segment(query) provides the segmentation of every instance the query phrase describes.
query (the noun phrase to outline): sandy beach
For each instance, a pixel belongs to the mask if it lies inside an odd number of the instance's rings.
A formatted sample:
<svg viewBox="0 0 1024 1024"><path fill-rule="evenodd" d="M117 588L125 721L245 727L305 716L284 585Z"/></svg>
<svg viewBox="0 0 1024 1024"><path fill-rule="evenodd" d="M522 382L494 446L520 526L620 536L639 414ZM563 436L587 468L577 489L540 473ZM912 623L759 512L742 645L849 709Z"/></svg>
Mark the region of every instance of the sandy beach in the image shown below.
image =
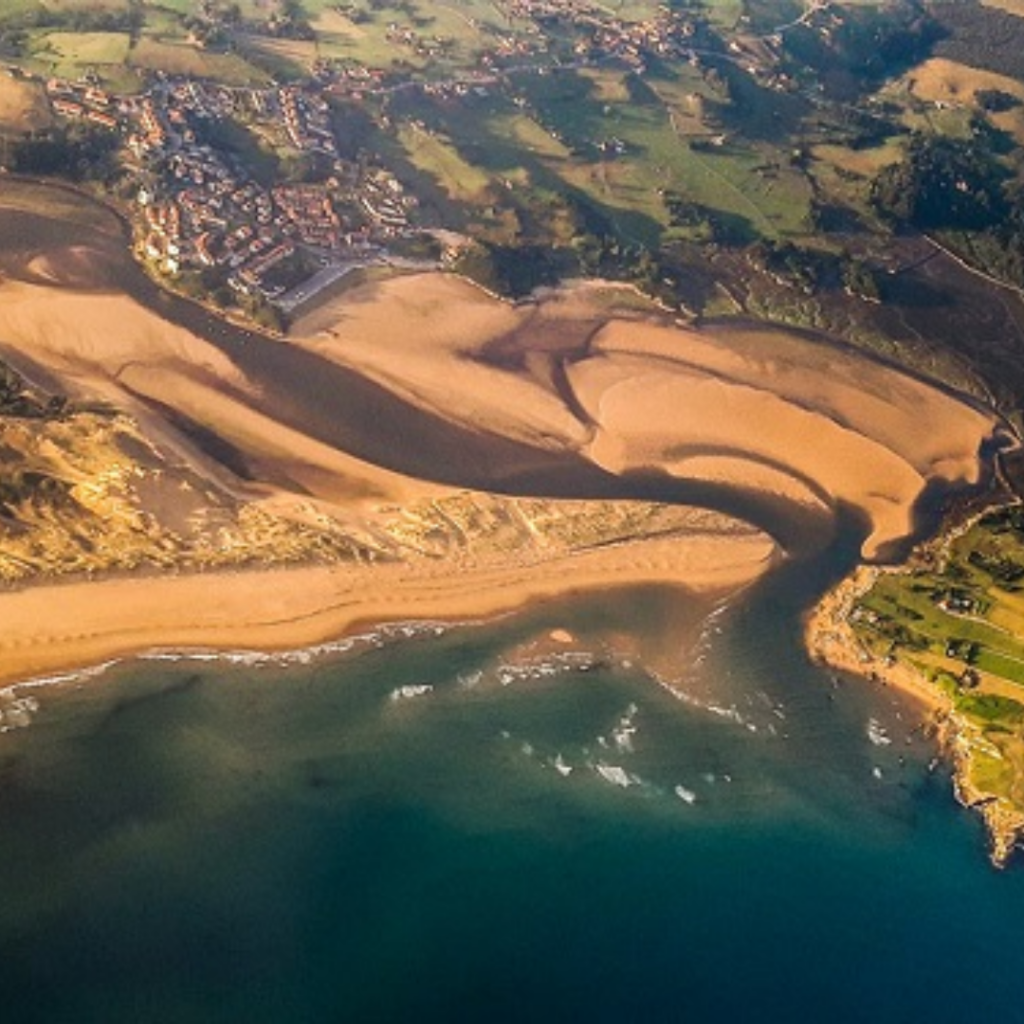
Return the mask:
<svg viewBox="0 0 1024 1024"><path fill-rule="evenodd" d="M48 243L6 257L0 287L0 353L32 377L53 381L78 401L102 400L130 415L151 448L145 466L127 449L108 469L121 488L93 513L122 515L171 565L183 531L191 530L217 558L194 556L175 574L149 569L143 544L136 576L110 576L100 554L93 561L98 579L27 579L0 595L0 679L11 681L158 647L284 649L324 641L366 622L487 616L570 591L656 581L717 591L749 585L786 549L823 543L839 507L853 507L871 524L863 555L869 559L913 532L916 501L929 486L971 484L982 474L978 451L1000 426L996 417L890 367L778 330L695 331L636 311L613 315L591 287L557 292L518 306L500 302L462 279L440 274L404 276L360 287L302 317L285 340L251 336L228 342L175 325L113 286L111 245L59 244ZM255 564L247 547L262 529L262 553L288 549L289 529L307 538L289 554ZM321 533L349 554L317 561ZM52 458L46 471L71 474L69 459ZM79 473L71 493L83 497L90 482ZM785 538L774 527L794 522Z"/></svg>
<svg viewBox="0 0 1024 1024"><path fill-rule="evenodd" d="M768 567L774 547L761 535L679 534L515 564L477 565L454 570L445 564L310 567L113 579L38 586L0 594L4 625L0 640L0 683L17 682L161 648L212 650L289 650L333 640L361 626L420 620L481 619L574 591L590 591L643 583L677 584L693 590L728 591L749 583Z"/></svg>
<svg viewBox="0 0 1024 1024"><path fill-rule="evenodd" d="M863 553L870 559L913 531L913 505L929 483L972 484L980 478L979 446L996 428L995 417L896 370L835 347L771 329L706 332L638 319L601 319L577 300L510 308L496 303L464 280L436 275L400 278L356 292L330 307L296 324L293 342L367 374L438 416L550 448L575 452L619 477L649 470L673 479L757 491L828 515L840 502L862 510L873 525Z"/></svg>

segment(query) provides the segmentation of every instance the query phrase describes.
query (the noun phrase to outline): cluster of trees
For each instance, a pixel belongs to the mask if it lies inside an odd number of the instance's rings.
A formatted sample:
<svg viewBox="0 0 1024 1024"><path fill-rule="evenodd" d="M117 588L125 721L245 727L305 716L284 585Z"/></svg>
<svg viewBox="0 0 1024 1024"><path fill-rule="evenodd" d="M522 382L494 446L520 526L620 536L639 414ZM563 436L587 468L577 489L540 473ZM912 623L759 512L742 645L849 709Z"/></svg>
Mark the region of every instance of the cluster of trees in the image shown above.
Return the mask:
<svg viewBox="0 0 1024 1024"><path fill-rule="evenodd" d="M611 236L584 234L575 240L571 249L559 249L544 245L502 245L478 241L461 252L452 268L494 292L512 298L523 297L539 287L556 285L563 277L582 275L632 283L648 295L674 306L678 303L679 269L666 253L643 246L626 244Z"/></svg>
<svg viewBox="0 0 1024 1024"><path fill-rule="evenodd" d="M614 236L586 234L576 240L574 247L577 259L576 273L634 284L646 294L675 308L679 303L680 277L680 263L666 247L653 249L643 245L626 243Z"/></svg>
<svg viewBox="0 0 1024 1024"><path fill-rule="evenodd" d="M279 37L303 40L314 40L316 35L301 4L300 0L281 0L278 10L272 15L266 24L265 29L271 34Z"/></svg>
<svg viewBox="0 0 1024 1024"><path fill-rule="evenodd" d="M183 25L195 40L210 48L224 46L229 42L228 29L241 24L242 12L238 3L218 3L213 0L207 0L199 6L197 14L186 16L183 20Z"/></svg>
<svg viewBox="0 0 1024 1024"><path fill-rule="evenodd" d="M930 7L931 14L944 31L944 36L935 48L936 54L978 68L1020 79L1024 76L1024 20L1017 16L995 6L962 0L945 0L945 2L933 2Z"/></svg>
<svg viewBox="0 0 1024 1024"><path fill-rule="evenodd" d="M110 10L84 6L56 7L40 4L34 8L20 9L7 13L0 9L0 52L5 52L15 57L24 55L28 49L31 31L43 29L77 32L127 32L135 40L143 27L145 16L141 0L130 0L124 10Z"/></svg>
<svg viewBox="0 0 1024 1024"><path fill-rule="evenodd" d="M756 232L748 219L736 214L729 214L690 200L675 192L665 192L662 198L669 216L670 226L687 228L698 240L726 245L740 245L749 242L756 237Z"/></svg>
<svg viewBox="0 0 1024 1024"><path fill-rule="evenodd" d="M980 525L998 534L1011 530L1024 537L1024 505L1013 505L984 514L980 521Z"/></svg>
<svg viewBox="0 0 1024 1024"><path fill-rule="evenodd" d="M966 141L937 137L915 138L903 160L881 171L872 184L871 197L875 208L894 223L928 231L958 232L950 241L985 271L1018 287L1024 287L1024 190L1019 183L1007 182L1007 175L983 140Z"/></svg>
<svg viewBox="0 0 1024 1024"><path fill-rule="evenodd" d="M993 113L1005 112L1020 106L1022 101L1017 97L1000 89L982 89L975 91L974 98L981 107L988 112Z"/></svg>
<svg viewBox="0 0 1024 1024"><path fill-rule="evenodd" d="M274 331L283 332L288 323L279 309L261 295L240 295L229 286L227 271L221 267L208 267L198 271L182 271L175 280L175 288L186 296L200 302L207 302L223 310L237 308L259 325Z"/></svg>
<svg viewBox="0 0 1024 1024"><path fill-rule="evenodd" d="M209 301L223 310L234 304L235 294L228 284L228 273L222 268L214 266L197 271L187 270L181 272L176 279L176 286L179 291L190 298L202 301Z"/></svg>
<svg viewBox="0 0 1024 1024"><path fill-rule="evenodd" d="M859 214L851 208L842 204L826 202L814 196L810 202L807 217L807 224L817 234L850 233L861 232L866 228Z"/></svg>
<svg viewBox="0 0 1024 1024"><path fill-rule="evenodd" d="M9 13L0 12L0 26L9 31L40 29L51 29L75 32L95 32L99 31L136 33L142 29L145 17L142 0L128 0L126 7L120 11L99 7L73 5L63 6L38 4L34 7L18 9Z"/></svg>
<svg viewBox="0 0 1024 1024"><path fill-rule="evenodd" d="M193 37L207 47L225 47L231 45L231 31L244 27L243 12L238 0L202 0L196 13L183 18L183 23ZM247 25L250 30L282 38L313 40L316 36L300 0L280 0L279 4L265 21Z"/></svg>
<svg viewBox="0 0 1024 1024"><path fill-rule="evenodd" d="M921 230L948 229L981 230L995 225L1007 215L1007 206L1001 186L1005 175L987 148L972 140L919 136L913 139L903 160L883 169L871 185L871 202L882 215L895 222L910 225Z"/></svg>
<svg viewBox="0 0 1024 1024"><path fill-rule="evenodd" d="M855 89L859 78L874 81L921 61L943 34L941 26L914 0L905 0L891 4L859 7L843 4L840 23L831 26L827 34L817 30L813 24L794 26L783 35L784 48L793 70L799 72L809 67L819 74L823 82L845 92Z"/></svg>
<svg viewBox="0 0 1024 1024"><path fill-rule="evenodd" d="M1019 288L1024 288L1024 194L1019 189L1008 195L1003 218L983 232L979 232L969 237L971 261L978 264L988 273Z"/></svg>
<svg viewBox="0 0 1024 1024"><path fill-rule="evenodd" d="M906 134L907 129L899 123L900 111L881 104L872 111L855 108L849 105L842 105L829 111L830 127L834 125L844 144L853 149L869 149L881 144L891 137ZM829 142L835 141L830 132Z"/></svg>
<svg viewBox="0 0 1024 1024"><path fill-rule="evenodd" d="M812 24L794 27L783 35L784 50L801 68L810 68L827 75L841 72L857 78L878 79L892 74L895 69L909 67L923 58L943 33L939 25L917 2L905 1L886 5L858 7L843 5L841 22L831 27L827 35L816 30Z"/></svg>
<svg viewBox="0 0 1024 1024"><path fill-rule="evenodd" d="M748 258L753 266L779 280L810 294L824 288L842 288L850 294L871 301L878 301L880 297L879 281L875 270L865 261L847 254L800 247L786 241L761 240L749 248Z"/></svg>
<svg viewBox="0 0 1024 1024"><path fill-rule="evenodd" d="M127 32L133 40L137 39L145 20L145 12L142 8L142 0L129 0L124 10L107 10L100 7L58 7L41 4L35 7L16 10L6 13L0 10L0 51L5 51L13 56L22 56L28 49L31 31L39 29L47 29L64 32Z"/></svg>
<svg viewBox="0 0 1024 1024"><path fill-rule="evenodd" d="M976 549L968 552L968 561L974 566L985 572L996 581L1004 584L1013 585L1024 579L1024 566L1010 558L1001 556L992 557Z"/></svg>
<svg viewBox="0 0 1024 1024"><path fill-rule="evenodd" d="M118 135L108 130L83 124L60 125L41 133L36 133L10 144L8 159L11 169L19 173L34 175L57 175L77 181L105 178L116 170L115 154L119 143Z"/></svg>
<svg viewBox="0 0 1024 1024"><path fill-rule="evenodd" d="M496 293L515 298L527 295L537 287L556 284L560 278L560 265L554 250L546 246L534 245L513 246L482 242L478 242L463 250L456 260L453 269Z"/></svg>

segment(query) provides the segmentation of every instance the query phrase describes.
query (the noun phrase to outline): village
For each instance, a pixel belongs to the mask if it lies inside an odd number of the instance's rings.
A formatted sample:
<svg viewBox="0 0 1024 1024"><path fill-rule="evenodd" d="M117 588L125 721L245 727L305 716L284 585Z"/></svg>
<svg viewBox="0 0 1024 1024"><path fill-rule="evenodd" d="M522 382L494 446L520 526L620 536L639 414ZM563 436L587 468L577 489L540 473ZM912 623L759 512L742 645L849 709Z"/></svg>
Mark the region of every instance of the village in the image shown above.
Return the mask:
<svg viewBox="0 0 1024 1024"><path fill-rule="evenodd" d="M387 242L412 230L410 216L417 203L390 172L379 168L358 168L339 156L326 101L314 90L291 86L243 90L188 78L160 78L144 95L120 97L87 82L50 79L45 87L56 115L120 133L125 165L139 181L132 206L138 249L149 265L170 278L207 270L204 280L228 288L240 295L287 303L287 294L330 265L348 265L377 258ZM243 108L256 125L267 124L270 142L316 160L324 172L322 181L259 183L236 153L218 146L217 124Z"/></svg>
<svg viewBox="0 0 1024 1024"><path fill-rule="evenodd" d="M157 274L221 305L273 307L286 313L352 267L385 259L390 243L419 233L417 184L379 163L341 155L331 112L338 101L377 109L381 124L387 126L387 100L402 93L444 103L477 99L512 85L515 76L547 75L556 70L614 66L640 76L651 62L675 59L701 70L710 58L730 61L763 84L779 90L793 87L778 69L776 40L738 34L726 49L701 20L662 6L645 20L625 20L582 0L557 5L549 0L507 0L499 5L506 28L490 31L474 65L446 71L443 60L452 40L424 34L399 21L389 22L384 37L396 56L389 70L349 60L318 59L300 81L238 86L192 75L153 72L140 93L116 94L95 75L47 78L44 88L54 115L64 121L118 134L123 166L136 183L129 203L138 256ZM564 136L517 86L511 98L557 140ZM628 144L610 134L586 142L604 160L624 154ZM411 51L430 62L430 72L403 65L402 54ZM261 174L252 161L268 157L275 171ZM238 146L238 133L221 130L240 125L247 145ZM216 5L207 5L211 19L218 17ZM276 173L288 160L291 173Z"/></svg>

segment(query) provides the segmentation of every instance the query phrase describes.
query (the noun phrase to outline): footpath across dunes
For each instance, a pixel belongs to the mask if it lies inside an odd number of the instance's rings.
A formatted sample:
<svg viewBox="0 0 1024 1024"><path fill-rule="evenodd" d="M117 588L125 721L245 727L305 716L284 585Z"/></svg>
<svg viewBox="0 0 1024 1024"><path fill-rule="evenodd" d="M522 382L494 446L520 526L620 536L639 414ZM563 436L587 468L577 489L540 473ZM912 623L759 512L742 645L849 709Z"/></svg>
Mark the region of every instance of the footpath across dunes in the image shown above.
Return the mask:
<svg viewBox="0 0 1024 1024"><path fill-rule="evenodd" d="M593 285L560 291L514 307L459 279L441 274L406 276L360 287L300 320L285 340L217 327L206 336L169 321L118 288L110 225L81 225L62 242L45 216L33 242L29 213L14 209L21 241L5 251L0 294L0 352L31 378L56 383L73 398L124 410L136 427L109 434L101 471L61 455L75 420L34 441L34 457L70 498L62 512L34 517L31 503L8 507L0 556L33 564L34 529L50 538L48 563L1 596L0 676L8 680L155 647L291 647L327 639L360 623L410 618L470 618L572 590L654 581L718 590L742 586L762 574L782 549L806 552L827 541L838 512L859 511L871 527L863 554L871 558L913 532L915 506L928 487L974 484L982 472L979 453L1000 427L994 416L886 366L782 332L695 332L652 311L624 313ZM79 553L62 566L61 537ZM105 578L74 581L86 569Z"/></svg>

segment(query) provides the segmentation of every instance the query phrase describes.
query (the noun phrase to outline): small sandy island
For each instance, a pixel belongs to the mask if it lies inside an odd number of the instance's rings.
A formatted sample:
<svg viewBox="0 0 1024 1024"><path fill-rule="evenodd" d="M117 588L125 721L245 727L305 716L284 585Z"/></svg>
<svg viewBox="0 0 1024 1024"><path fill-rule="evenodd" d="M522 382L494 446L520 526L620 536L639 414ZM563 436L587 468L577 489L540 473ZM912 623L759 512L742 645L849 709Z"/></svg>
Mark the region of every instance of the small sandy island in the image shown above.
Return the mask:
<svg viewBox="0 0 1024 1024"><path fill-rule="evenodd" d="M401 277L356 289L298 321L289 338L207 338L167 321L112 285L108 266L77 243L35 250L0 283L0 353L32 379L53 381L78 401L102 400L127 414L148 446L148 464L126 443L100 513L128 524L119 535L141 540L135 574L109 576L95 541L67 579L47 579L63 570L55 557L44 572L0 593L0 679L12 681L157 647L286 648L331 639L360 623L489 615L569 591L653 581L718 591L748 585L787 550L822 543L839 508L857 509L870 525L863 553L870 559L913 532L915 504L929 486L974 484L983 472L978 453L1000 428L993 414L897 371L833 346L777 331L694 331L654 316L614 315L584 287L518 306L498 302L463 280L438 274ZM268 522L279 531L255 561L247 540ZM288 549L287 529L312 539L276 560L271 551ZM191 560L175 562L175 551L189 529ZM70 493L85 508L89 481L78 479ZM333 537L330 557L318 558L324 536ZM103 578L82 579L83 564ZM189 494L188 516L175 507ZM32 547L19 540L25 565ZM92 261L103 273L89 280Z"/></svg>

